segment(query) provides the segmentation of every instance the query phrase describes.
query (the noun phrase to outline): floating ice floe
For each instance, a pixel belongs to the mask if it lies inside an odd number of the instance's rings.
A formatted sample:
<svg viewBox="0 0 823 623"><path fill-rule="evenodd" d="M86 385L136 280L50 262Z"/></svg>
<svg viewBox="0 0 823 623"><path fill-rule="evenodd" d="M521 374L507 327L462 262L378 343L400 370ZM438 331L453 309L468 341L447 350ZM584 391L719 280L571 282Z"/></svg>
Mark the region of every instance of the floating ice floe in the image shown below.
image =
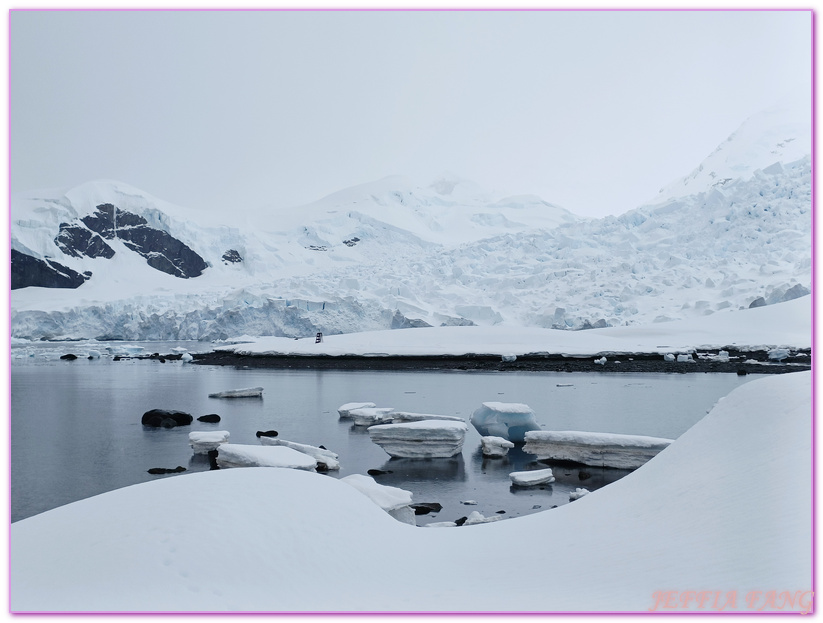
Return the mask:
<svg viewBox="0 0 823 623"><path fill-rule="evenodd" d="M197 431L189 433L189 445L192 447L194 454L208 454L209 451L217 449L220 445L228 442L230 435L229 431Z"/></svg>
<svg viewBox="0 0 823 623"><path fill-rule="evenodd" d="M255 387L251 388L247 388L231 390L220 392L212 393L208 395L211 398L232 398L255 397L261 397L264 390L264 387Z"/></svg>
<svg viewBox="0 0 823 623"><path fill-rule="evenodd" d="M326 468L330 470L340 470L339 456L335 453L320 447L313 446L285 440L278 437L272 437L263 435L259 437L261 444L265 446L283 446L305 454L313 458L319 463L325 464Z"/></svg>
<svg viewBox="0 0 823 623"><path fill-rule="evenodd" d="M481 439L482 453L484 457L491 458L501 458L506 456L509 449L514 447L514 443L501 437L493 436L483 436Z"/></svg>
<svg viewBox="0 0 823 623"><path fill-rule="evenodd" d="M383 448L390 456L401 458L446 458L454 456L461 452L464 440L468 427L466 423L461 421L435 420L422 420L424 421L392 424L383 424L371 426L368 431L372 441Z"/></svg>
<svg viewBox="0 0 823 623"><path fill-rule="evenodd" d="M590 493L590 491L584 488L576 488L575 491L569 494L569 500L572 501L576 500Z"/></svg>
<svg viewBox="0 0 823 623"><path fill-rule="evenodd" d="M392 408L361 408L349 410L349 416L353 419L355 426L370 426L381 423L390 418L388 416L395 410Z"/></svg>
<svg viewBox="0 0 823 623"><path fill-rule="evenodd" d="M497 436L513 442L522 442L527 431L539 430L533 410L527 405L519 403L485 402L480 408L474 411L470 420L481 436Z"/></svg>
<svg viewBox="0 0 823 623"><path fill-rule="evenodd" d="M515 472L510 473L509 477L513 485L520 487L528 487L551 483L555 481L552 471L549 467L545 469Z"/></svg>
<svg viewBox="0 0 823 623"><path fill-rule="evenodd" d="M414 511L411 507L413 493L396 487L381 485L369 476L357 474L352 475L339 479L361 492L397 520L412 525L416 525L416 521Z"/></svg>
<svg viewBox="0 0 823 623"><path fill-rule="evenodd" d="M673 440L669 439L644 436L574 431L532 431L525 434L524 452L536 455L539 459L566 460L593 466L633 469L641 466L671 444Z"/></svg>
<svg viewBox="0 0 823 623"><path fill-rule="evenodd" d="M351 403L346 403L338 407L338 412L340 419L347 419L352 417L350 414L351 411L356 409L371 408L375 408L376 404L372 402L349 402Z"/></svg>
<svg viewBox="0 0 823 623"><path fill-rule="evenodd" d="M390 419L392 423L398 423L419 421L426 420L440 420L466 422L463 418L456 416L417 413L396 411L390 414Z"/></svg>
<svg viewBox="0 0 823 623"><path fill-rule="evenodd" d="M316 466L316 460L302 452L283 446L262 446L239 444L226 444L221 445L218 450L217 463L219 467L267 467L299 469L313 471Z"/></svg>

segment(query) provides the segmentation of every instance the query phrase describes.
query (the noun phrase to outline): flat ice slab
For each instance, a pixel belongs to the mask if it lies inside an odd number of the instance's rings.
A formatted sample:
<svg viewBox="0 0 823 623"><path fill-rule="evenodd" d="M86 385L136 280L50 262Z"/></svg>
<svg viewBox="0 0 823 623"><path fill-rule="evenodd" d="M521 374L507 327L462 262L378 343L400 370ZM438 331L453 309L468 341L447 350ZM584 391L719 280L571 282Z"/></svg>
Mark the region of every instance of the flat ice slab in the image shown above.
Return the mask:
<svg viewBox="0 0 823 623"><path fill-rule="evenodd" d="M480 408L474 411L470 420L481 436L497 436L513 442L523 442L526 431L536 431L540 429L536 421L534 411L527 405L520 403L484 402Z"/></svg>
<svg viewBox="0 0 823 623"><path fill-rule="evenodd" d="M529 487L554 482L555 478L550 468L545 469L515 472L508 474L513 485L521 487Z"/></svg>
<svg viewBox="0 0 823 623"><path fill-rule="evenodd" d="M189 443L193 450L194 454L207 454L209 451L217 449L220 445L228 442L230 435L229 431L201 431L199 432L193 432L189 433Z"/></svg>
<svg viewBox="0 0 823 623"><path fill-rule="evenodd" d="M348 412L353 421L356 426L371 426L382 422L391 418L387 417L395 410L392 408L383 407L379 408L363 408L353 409Z"/></svg>
<svg viewBox="0 0 823 623"><path fill-rule="evenodd" d="M255 387L253 388L247 388L231 390L209 394L208 396L212 398L231 398L254 397L261 397L264 390L264 387Z"/></svg>
<svg viewBox="0 0 823 623"><path fill-rule="evenodd" d="M416 413L399 411L396 411L391 414L390 418L392 423L412 422L426 420L439 420L465 422L463 418L457 416L453 416L433 414Z"/></svg>
<svg viewBox="0 0 823 623"><path fill-rule="evenodd" d="M376 404L372 402L349 402L351 403L346 403L338 407L338 412L340 419L347 419L352 417L350 413L351 411L356 409L371 408L375 408Z"/></svg>
<svg viewBox="0 0 823 623"><path fill-rule="evenodd" d="M493 458L501 458L506 456L509 449L514 447L514 443L501 437L491 436L485 436L481 438L482 453L484 457Z"/></svg>
<svg viewBox="0 0 823 623"><path fill-rule="evenodd" d="M524 452L536 455L539 459L566 460L593 466L633 469L641 466L671 444L673 440L669 439L643 436L575 431L530 431L525 434Z"/></svg>
<svg viewBox="0 0 823 623"><path fill-rule="evenodd" d="M464 421L437 420L425 420L416 422L374 425L367 430L373 442L379 445L392 457L409 458L448 458L461 452L468 426Z"/></svg>
<svg viewBox="0 0 823 623"><path fill-rule="evenodd" d="M337 454L328 450L314 446L285 440L278 437L273 437L261 436L259 439L263 446L280 446L287 447L312 457L319 463L324 463L329 470L339 470L340 466Z"/></svg>
<svg viewBox="0 0 823 623"><path fill-rule="evenodd" d="M239 444L223 444L218 448L217 464L221 467L268 467L300 469L310 471L314 470L316 466L316 460L303 453L293 449L282 446L262 446Z"/></svg>

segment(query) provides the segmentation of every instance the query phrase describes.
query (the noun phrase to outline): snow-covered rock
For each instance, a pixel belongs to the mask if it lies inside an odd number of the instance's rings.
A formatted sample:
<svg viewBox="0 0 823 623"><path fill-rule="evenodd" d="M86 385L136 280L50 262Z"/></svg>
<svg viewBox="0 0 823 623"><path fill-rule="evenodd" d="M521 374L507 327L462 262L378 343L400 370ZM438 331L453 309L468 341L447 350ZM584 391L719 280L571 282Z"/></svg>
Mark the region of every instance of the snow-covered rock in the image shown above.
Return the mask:
<svg viewBox="0 0 823 623"><path fill-rule="evenodd" d="M679 363L695 363L695 360L693 358L691 354L678 354L676 360Z"/></svg>
<svg viewBox="0 0 823 623"><path fill-rule="evenodd" d="M365 407L363 408L350 409L348 412L349 416L353 421L356 426L371 426L389 419L395 409L389 407L371 408Z"/></svg>
<svg viewBox="0 0 823 623"><path fill-rule="evenodd" d="M313 471L316 467L317 463L315 459L301 452L284 446L261 446L241 444L233 444L223 443L218 449L217 464L221 467L264 467L287 468Z"/></svg>
<svg viewBox="0 0 823 623"><path fill-rule="evenodd" d="M229 431L196 431L189 433L189 445L192 447L194 454L208 454L209 451L217 449L220 445L228 442L230 435Z"/></svg>
<svg viewBox="0 0 823 623"><path fill-rule="evenodd" d="M251 388L245 388L212 393L208 395L211 398L234 398L257 397L261 397L264 390L264 387L255 387Z"/></svg>
<svg viewBox="0 0 823 623"><path fill-rule="evenodd" d="M462 421L438 420L423 420L413 422L375 425L368 429L371 440L393 457L404 458L446 458L454 456L461 452L468 426Z"/></svg>
<svg viewBox="0 0 823 623"><path fill-rule="evenodd" d="M338 412L340 419L346 419L351 418L350 412L356 409L371 408L375 408L376 404L372 402L349 402L351 403L346 403L338 407Z"/></svg>
<svg viewBox="0 0 823 623"><path fill-rule="evenodd" d="M323 463L328 470L340 470L339 456L335 453L320 447L289 441L283 439L279 437L272 437L261 435L259 438L261 445L268 446L282 446L287 447L310 456L316 460L318 464Z"/></svg>
<svg viewBox="0 0 823 623"><path fill-rule="evenodd" d="M510 441L519 442L524 441L524 436L527 431L540 430L533 411L528 405L520 403L484 402L481 407L474 411L470 420L481 436L497 436Z"/></svg>
<svg viewBox="0 0 823 623"><path fill-rule="evenodd" d="M509 477L513 485L521 487L528 487L551 483L556 480L550 468L545 469L515 472L510 473Z"/></svg>
<svg viewBox="0 0 823 623"><path fill-rule="evenodd" d="M628 469L640 467L672 443L671 439L634 435L572 431L532 431L525 434L524 452L535 455L541 459L564 460L595 466Z"/></svg>
<svg viewBox="0 0 823 623"><path fill-rule="evenodd" d="M594 360L594 363L598 365L605 365L606 362L607 364L607 357L603 356L599 358Z"/></svg>
<svg viewBox="0 0 823 623"><path fill-rule="evenodd" d="M414 511L411 507L413 495L410 491L394 487L379 484L369 476L358 474L353 474L339 479L363 494L394 518L403 523L416 525L416 521Z"/></svg>
<svg viewBox="0 0 823 623"><path fill-rule="evenodd" d="M482 453L484 457L493 458L501 458L506 456L509 449L514 447L514 443L501 437L493 436L482 436L481 441Z"/></svg>
<svg viewBox="0 0 823 623"><path fill-rule="evenodd" d="M186 352L181 355L181 361L185 363L189 363L193 360L193 356L190 353Z"/></svg>

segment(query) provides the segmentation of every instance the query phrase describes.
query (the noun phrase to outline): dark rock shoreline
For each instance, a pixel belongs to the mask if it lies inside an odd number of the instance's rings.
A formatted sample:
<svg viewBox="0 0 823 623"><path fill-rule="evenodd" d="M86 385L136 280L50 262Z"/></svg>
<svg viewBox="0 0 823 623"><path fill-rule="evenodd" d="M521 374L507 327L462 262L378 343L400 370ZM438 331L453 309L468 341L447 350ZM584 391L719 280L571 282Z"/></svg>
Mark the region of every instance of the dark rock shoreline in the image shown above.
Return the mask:
<svg viewBox="0 0 823 623"><path fill-rule="evenodd" d="M717 350L697 351L693 363L666 362L660 353L600 353L596 356L574 357L557 354L530 354L517 357L515 361L503 361L499 355L423 356L359 356L243 355L218 351L193 355L192 364L232 366L237 368L309 369L428 371L435 370L476 371L542 371L607 373L620 372L691 373L776 374L808 370L812 367L810 349L800 349L781 362L769 362L767 351L738 351L726 348L730 356L729 362L710 361L707 356L717 355ZM594 360L604 355L608 361L603 365L594 364Z"/></svg>

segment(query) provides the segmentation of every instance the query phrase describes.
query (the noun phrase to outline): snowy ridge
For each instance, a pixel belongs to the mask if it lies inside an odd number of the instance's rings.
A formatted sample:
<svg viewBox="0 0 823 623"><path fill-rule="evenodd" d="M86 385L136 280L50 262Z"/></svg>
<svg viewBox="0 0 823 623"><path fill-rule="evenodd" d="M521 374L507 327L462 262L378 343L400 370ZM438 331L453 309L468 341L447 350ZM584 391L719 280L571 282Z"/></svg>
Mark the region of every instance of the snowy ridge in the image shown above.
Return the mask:
<svg viewBox="0 0 823 623"><path fill-rule="evenodd" d="M350 188L295 209L266 208L222 224L192 209L175 206L118 182L94 182L71 190L19 195L12 200L12 248L35 258L48 258L77 273L77 288L23 287L12 292L12 336L19 338L223 339L244 334L294 337L409 327L474 324L569 329L644 324L731 312L761 304L772 304L807 294L811 286L811 183L810 134L795 113L769 111L749 120L684 182L670 186L656 202L616 217L586 220L532 196L499 197L483 192L475 184L452 176L422 186L397 176ZM177 268L162 273L157 267L167 261L157 253L135 254L132 241L107 238L112 257L71 256L54 243L64 224L76 224L78 234L91 235L83 224L101 204L111 204L193 249L206 265L183 278Z"/></svg>
<svg viewBox="0 0 823 623"><path fill-rule="evenodd" d="M488 525L421 529L399 523L345 482L299 470L251 468L200 472L128 487L58 508L11 524L11 611L521 611L554 612L593 611L670 612L658 600L661 591L717 591L724 613L763 610L808 611L812 605L811 373L768 376L742 385L718 403L707 416L646 464L618 481L565 506ZM346 573L336 574L334 582L317 582L318 570L328 564L330 555L346 562ZM765 589L801 596L792 606L767 603ZM712 594L701 611L694 600L684 608L703 613L719 608ZM456 560L472 573L454 573ZM386 582L386 561L393 561L390 582ZM232 568L230 574L215 573L215 565ZM750 591L761 591L750 604L745 600ZM89 530L89 517L96 517L95 530ZM515 569L516 575L501 574L501 569ZM76 573L77 561L83 561L83 573Z"/></svg>

